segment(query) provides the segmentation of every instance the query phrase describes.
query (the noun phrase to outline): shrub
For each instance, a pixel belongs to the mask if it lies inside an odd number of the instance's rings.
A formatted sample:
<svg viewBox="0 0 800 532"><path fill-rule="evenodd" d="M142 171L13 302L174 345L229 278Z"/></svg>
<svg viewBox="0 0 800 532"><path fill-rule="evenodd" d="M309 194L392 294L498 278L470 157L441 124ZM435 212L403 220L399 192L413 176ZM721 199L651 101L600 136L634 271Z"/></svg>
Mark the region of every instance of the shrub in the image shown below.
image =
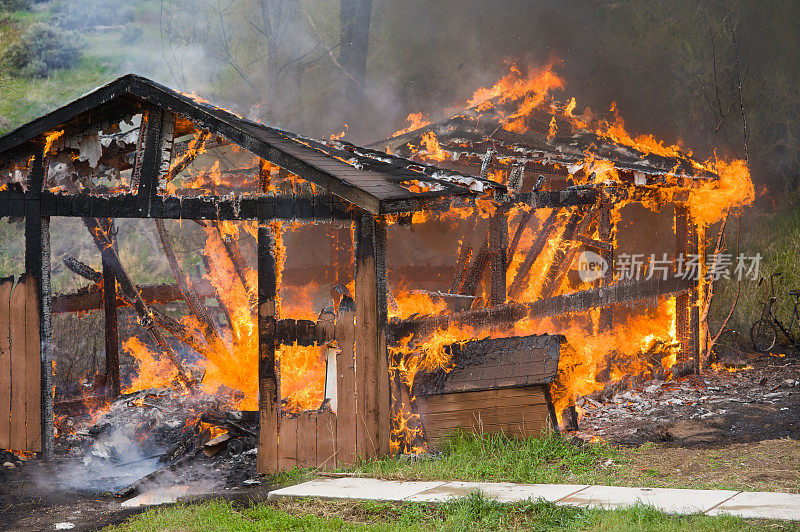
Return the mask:
<svg viewBox="0 0 800 532"><path fill-rule="evenodd" d="M70 68L76 65L80 59L83 42L76 33L64 31L58 28L41 23L35 23L30 26L21 37L20 41L8 47L3 55L3 61L9 69L20 75L32 77L44 77L54 70L64 68Z"/></svg>
<svg viewBox="0 0 800 532"><path fill-rule="evenodd" d="M0 0L0 11L13 11L26 10L30 9L32 3L31 0Z"/></svg>

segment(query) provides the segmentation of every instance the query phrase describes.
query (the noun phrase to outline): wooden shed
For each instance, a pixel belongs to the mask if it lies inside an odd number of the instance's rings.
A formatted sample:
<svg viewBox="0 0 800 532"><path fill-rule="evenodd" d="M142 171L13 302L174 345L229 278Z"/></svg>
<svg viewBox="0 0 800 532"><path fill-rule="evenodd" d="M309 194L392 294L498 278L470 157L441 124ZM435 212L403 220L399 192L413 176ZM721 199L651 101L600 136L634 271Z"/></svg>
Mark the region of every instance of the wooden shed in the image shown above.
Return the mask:
<svg viewBox="0 0 800 532"><path fill-rule="evenodd" d="M688 189L696 179L689 163L662 158L656 165L626 148L604 154L618 166L621 184L573 184L567 169L586 154L569 139L560 143L501 131L497 123L470 118L483 129L460 130L464 123L441 123L392 141L387 152L335 140L316 140L257 123L138 76L128 74L0 138L0 217L25 218L25 290L31 334L24 333L27 361L40 359L39 375L27 364L25 384L31 410L41 409L40 432L32 431L24 447L51 457L53 436L52 351L49 227L50 217L82 217L103 259L107 355L117 351L115 289L132 304L156 344L168 352L163 334L182 334L151 310L164 290L141 290L129 279L114 245L114 217L257 222L257 272L238 272L251 299L246 305L256 321L259 428L258 470L265 473L300 466L330 466L385 454L403 438L417 362L423 358L418 348L434 332L458 326L472 336L451 348L452 371L427 377L416 406L434 443L452 428L480 426L531 434L553 424L555 418L546 391L558 368L560 336L515 336L514 326L531 320L599 311L599 322L586 330L611 328L614 308L677 295L679 362L698 368L698 283L686 278L619 279L612 274L616 247L614 210L618 202L653 202L653 190L668 178L673 185ZM353 291L340 287L336 309L323 308L316 321L282 311L277 290L293 276L283 275L276 222L312 227L326 226L309 240L330 250L330 267L287 273L352 285ZM314 409L291 413L282 404L280 367L275 351L287 345L317 346L327 353L326 387L337 392ZM661 217L670 222L661 244L675 253L698 249L698 231L688 216L684 195L674 194ZM417 258L415 244L406 243L389 261L392 232L406 238L418 212L445 216L458 208L466 214L453 229L418 222L415 236L427 237L437 262ZM388 317L401 289L431 286L445 301L459 298L459 304ZM436 165L395 155L434 128L448 144L452 157L443 156ZM584 283L570 283L569 276L579 251L595 249L610 263L609 273ZM544 283L536 296L526 296L529 278L550 243L556 246L540 270ZM196 302L199 291L176 269L176 284L167 291ZM81 299L60 298L58 310L80 310L87 302ZM506 179L487 178L490 167L505 164ZM0 386L0 408L18 409ZM9 358L0 341L0 371ZM540 222L532 215L542 208L549 213ZM441 251L456 242L457 252ZM192 175L187 168L206 164Z"/></svg>

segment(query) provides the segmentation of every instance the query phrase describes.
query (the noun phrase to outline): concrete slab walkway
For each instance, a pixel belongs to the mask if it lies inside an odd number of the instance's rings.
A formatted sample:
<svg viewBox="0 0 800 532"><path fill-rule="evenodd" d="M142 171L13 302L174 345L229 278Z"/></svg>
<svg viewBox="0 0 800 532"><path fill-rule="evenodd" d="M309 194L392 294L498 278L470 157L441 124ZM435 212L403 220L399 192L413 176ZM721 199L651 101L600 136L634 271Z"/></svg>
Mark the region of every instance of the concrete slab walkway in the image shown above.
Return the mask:
<svg viewBox="0 0 800 532"><path fill-rule="evenodd" d="M344 477L319 479L269 492L268 498L307 498L426 502L446 502L479 490L488 497L504 503L541 499L561 505L610 509L620 508L641 503L671 514L696 514L719 515L726 514L748 518L765 518L789 520L800 520L800 494L760 492L744 492L728 490L705 490L550 484L525 484L470 482L410 482L392 481L369 478Z"/></svg>

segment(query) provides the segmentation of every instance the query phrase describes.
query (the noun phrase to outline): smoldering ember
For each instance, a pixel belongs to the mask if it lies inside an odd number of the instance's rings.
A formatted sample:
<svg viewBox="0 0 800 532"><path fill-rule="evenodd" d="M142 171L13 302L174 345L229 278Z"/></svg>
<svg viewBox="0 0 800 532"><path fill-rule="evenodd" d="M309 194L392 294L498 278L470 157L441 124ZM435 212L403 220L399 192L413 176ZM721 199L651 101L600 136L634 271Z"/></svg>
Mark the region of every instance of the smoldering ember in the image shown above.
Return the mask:
<svg viewBox="0 0 800 532"><path fill-rule="evenodd" d="M293 492L335 498L419 501L382 509L403 520L406 511L419 511L422 528L454 527L451 514L424 501L454 501L471 491L466 484L444 489L450 481L518 482L473 487L491 500L495 489L526 490L535 510L502 510L521 527L533 526L549 503L583 506L567 517L592 530L611 517L594 511L639 503L654 506L656 519L678 520L660 513L701 514L672 524L700 529L701 519L719 519L718 527L769 526L752 518L800 519L800 494L800 472L800 352L795 343L800 317L795 214L752 169L747 148L758 103L744 100L735 30L724 27L708 46L732 42L733 66L714 78L715 88L701 88L718 121L713 149L705 150L630 131L618 112L594 113L570 95L564 61L510 60L495 82L470 85L448 104L410 113L402 130L375 107L363 121L385 125L384 133L349 142L349 125L325 138L288 131L286 114L273 120L231 93L186 86L186 78L128 74L13 123L0 138L0 217L5 218L0 266L0 528L19 530L88 529L175 530L336 527L331 518L359 527L387 522L358 502L349 507L293 499ZM324 51L324 13L290 9L314 35L312 52L363 91L372 1L341 1L342 49ZM647 498L654 488L715 488L727 497L704 508ZM785 497L771 514L732 497L773 496ZM602 503L605 485L634 486L641 491ZM243 523L207 529L205 510ZM0 0L0 12L18 29L25 16ZM574 487L556 498L538 494L542 483ZM370 478L429 482L413 494L408 484L380 484ZM733 147L740 133L724 122L741 121L743 150ZM232 51L226 63L249 83ZM361 476L371 480L373 493L357 491ZM347 90L335 105L358 102ZM276 16L262 1L264 25ZM601 494L572 503L587 488ZM476 528L504 526L475 520Z"/></svg>

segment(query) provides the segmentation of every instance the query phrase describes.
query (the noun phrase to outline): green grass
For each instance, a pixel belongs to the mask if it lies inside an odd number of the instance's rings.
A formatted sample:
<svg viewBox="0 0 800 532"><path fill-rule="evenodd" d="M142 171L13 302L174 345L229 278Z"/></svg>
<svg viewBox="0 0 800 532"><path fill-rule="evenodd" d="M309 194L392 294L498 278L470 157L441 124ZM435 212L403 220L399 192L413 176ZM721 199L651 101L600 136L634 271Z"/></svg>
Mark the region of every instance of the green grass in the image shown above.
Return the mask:
<svg viewBox="0 0 800 532"><path fill-rule="evenodd" d="M128 520L120 526L105 528L106 532L215 531L245 532L269 530L307 530L320 531L337 530L411 531L424 530L571 530L606 531L654 530L671 531L780 530L800 530L796 524L776 521L749 521L728 516L710 517L700 515L672 516L645 506L636 506L621 510L605 511L561 506L541 501L501 505L476 493L458 501L436 505L405 503L294 501L271 503L255 503L240 508L221 500L156 508Z"/></svg>
<svg viewBox="0 0 800 532"><path fill-rule="evenodd" d="M610 460L620 460L621 453L607 444L578 445L556 435L539 438L517 439L498 434L475 435L471 433L460 432L452 435L442 449L442 454L434 459L426 459L411 461L406 458L388 457L362 463L346 470L365 476L414 480L434 480L495 481L539 483L555 483L572 482L580 478L582 482L599 480L597 465Z"/></svg>
<svg viewBox="0 0 800 532"><path fill-rule="evenodd" d="M590 484L676 488L779 491L797 492L798 486L789 472L782 479L761 480L753 479L764 469L795 470L800 475L797 465L798 447L790 440L750 444L746 458L731 461L733 449L697 449L687 455L684 449L649 443L636 448L615 447L604 443L581 444L553 435L541 438L517 439L495 434L454 433L437 456L412 461L407 458L385 457L341 468L340 472L359 476L399 480L485 481L496 482ZM771 448L784 454L771 459L762 453ZM760 464L756 467L742 467L738 464L751 463Z"/></svg>

